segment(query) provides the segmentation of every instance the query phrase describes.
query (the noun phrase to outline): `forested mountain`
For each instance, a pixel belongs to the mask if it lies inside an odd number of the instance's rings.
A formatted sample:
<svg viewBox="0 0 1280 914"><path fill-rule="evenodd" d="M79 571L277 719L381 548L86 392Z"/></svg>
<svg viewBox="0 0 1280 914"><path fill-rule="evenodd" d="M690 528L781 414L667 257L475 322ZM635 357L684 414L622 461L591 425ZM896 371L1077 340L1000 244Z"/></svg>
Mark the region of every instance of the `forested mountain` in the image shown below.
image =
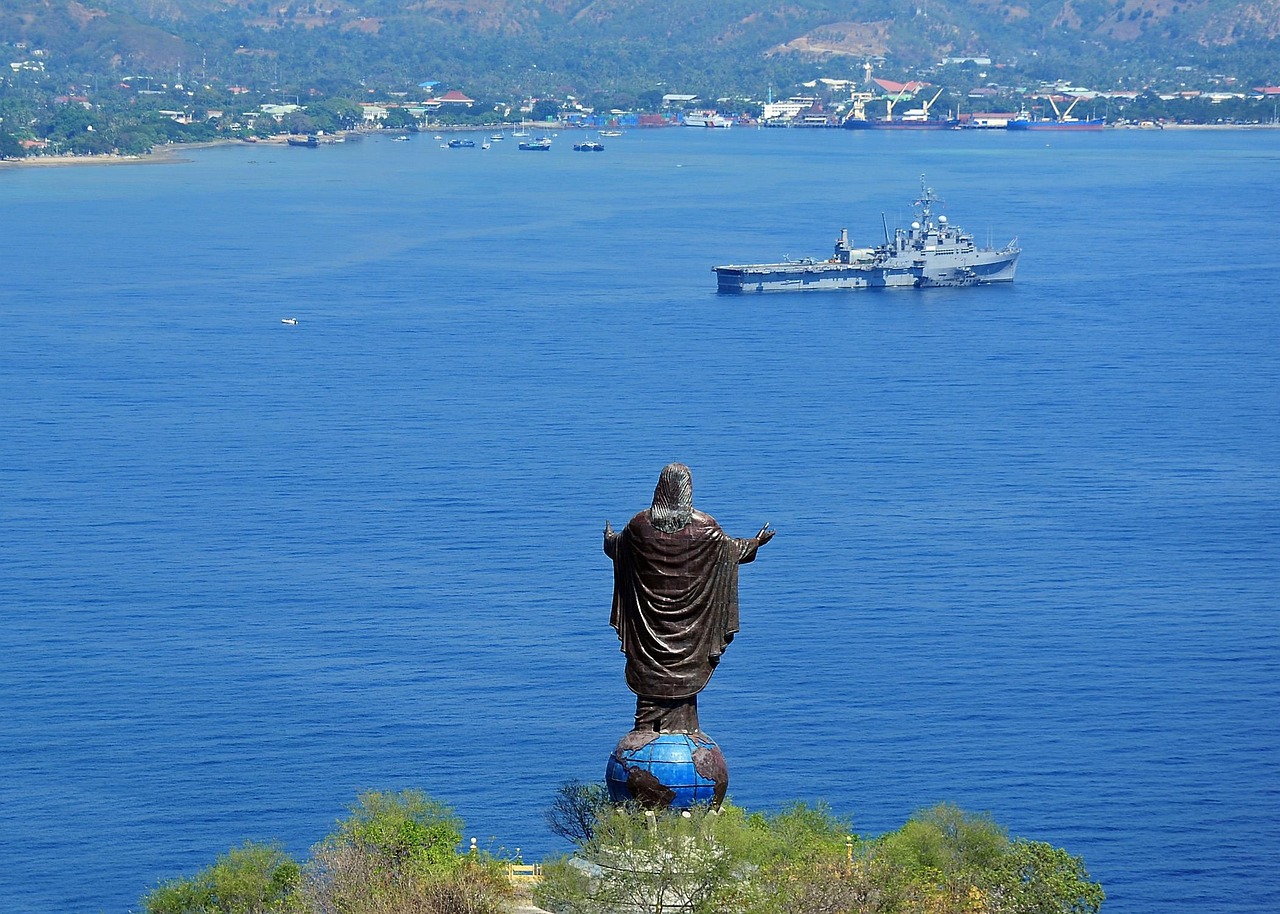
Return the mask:
<svg viewBox="0 0 1280 914"><path fill-rule="evenodd" d="M858 77L870 57L884 75L903 75L949 56L988 56L1025 80L1062 78L1097 84L1155 84L1180 66L1235 75L1245 84L1280 83L1280 0L777 0L420 0L6 0L0 8L0 52L17 61L32 49L45 51L49 66L84 75L143 75L172 80L182 74L239 84L332 92L356 86L415 87L423 80L438 80L479 93L639 93L659 87L703 94L761 93L767 85L783 91L813 76Z"/></svg>

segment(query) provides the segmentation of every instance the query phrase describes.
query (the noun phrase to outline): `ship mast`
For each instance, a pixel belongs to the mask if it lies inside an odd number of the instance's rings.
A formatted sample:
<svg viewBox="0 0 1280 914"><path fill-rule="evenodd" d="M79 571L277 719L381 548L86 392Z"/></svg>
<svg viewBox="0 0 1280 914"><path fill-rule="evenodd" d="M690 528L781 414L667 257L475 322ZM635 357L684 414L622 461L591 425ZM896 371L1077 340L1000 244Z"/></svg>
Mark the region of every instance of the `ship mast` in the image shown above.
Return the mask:
<svg viewBox="0 0 1280 914"><path fill-rule="evenodd" d="M922 226L928 226L932 215L932 204L945 202L936 196L933 189L927 186L925 175L921 174L921 196L916 200L914 205L921 207L921 222Z"/></svg>

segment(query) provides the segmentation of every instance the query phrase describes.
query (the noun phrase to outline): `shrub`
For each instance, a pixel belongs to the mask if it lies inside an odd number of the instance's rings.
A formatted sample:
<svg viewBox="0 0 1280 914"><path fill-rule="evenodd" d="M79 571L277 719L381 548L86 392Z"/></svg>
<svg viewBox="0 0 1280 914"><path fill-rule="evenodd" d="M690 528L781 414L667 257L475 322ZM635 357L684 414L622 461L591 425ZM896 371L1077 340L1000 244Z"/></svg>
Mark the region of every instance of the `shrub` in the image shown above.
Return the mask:
<svg viewBox="0 0 1280 914"><path fill-rule="evenodd" d="M162 884L144 896L143 903L146 914L291 914L302 911L299 893L300 871L298 864L277 845L248 842L231 850L219 857L213 865L188 878L178 878Z"/></svg>

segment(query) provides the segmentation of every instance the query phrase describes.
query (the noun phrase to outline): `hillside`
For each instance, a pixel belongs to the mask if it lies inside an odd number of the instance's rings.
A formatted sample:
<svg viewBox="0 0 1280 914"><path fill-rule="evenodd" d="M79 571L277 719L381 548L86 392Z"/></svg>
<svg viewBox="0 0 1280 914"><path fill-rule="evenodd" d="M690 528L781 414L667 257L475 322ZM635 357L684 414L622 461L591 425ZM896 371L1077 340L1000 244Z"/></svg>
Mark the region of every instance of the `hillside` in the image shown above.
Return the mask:
<svg viewBox="0 0 1280 914"><path fill-rule="evenodd" d="M886 71L901 73L929 66L946 56L988 56L1028 79L1062 78L1148 85L1170 77L1177 64L1237 75L1242 81L1279 82L1280 0L792 0L772 7L757 0L723 0L708 4L669 0L151 0L7 0L0 12L0 38L13 60L30 48L46 50L51 65L80 74L138 74L169 78L184 71L231 83L319 88L359 85L414 85L425 78L465 85L478 92L608 91L637 93L663 86L703 93L756 93L771 85L782 90L812 76L858 77L868 57Z"/></svg>

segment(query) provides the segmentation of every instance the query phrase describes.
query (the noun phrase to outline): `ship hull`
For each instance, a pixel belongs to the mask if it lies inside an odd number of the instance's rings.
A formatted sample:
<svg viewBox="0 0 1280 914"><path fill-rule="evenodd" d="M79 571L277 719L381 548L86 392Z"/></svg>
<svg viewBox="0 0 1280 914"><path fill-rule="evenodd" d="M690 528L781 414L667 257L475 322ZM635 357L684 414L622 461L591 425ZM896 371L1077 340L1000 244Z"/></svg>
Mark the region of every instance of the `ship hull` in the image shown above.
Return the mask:
<svg viewBox="0 0 1280 914"><path fill-rule="evenodd" d="M1018 119L1009 120L1005 129L1012 131L1038 131L1043 130L1066 131L1099 131L1105 128L1105 118L1069 121L1048 120L1034 121Z"/></svg>
<svg viewBox="0 0 1280 914"><path fill-rule="evenodd" d="M844 129L859 130L932 130L951 129L959 126L959 121L954 119L940 120L866 120L851 118L843 123Z"/></svg>
<svg viewBox="0 0 1280 914"><path fill-rule="evenodd" d="M906 259L899 263L869 264L850 264L826 262L794 262L770 264L728 265L712 268L717 275L717 292L727 294L757 293L789 291L837 291L885 288L923 288L1002 283L1014 280L1019 253L1015 251L978 251L933 259L926 265Z"/></svg>

